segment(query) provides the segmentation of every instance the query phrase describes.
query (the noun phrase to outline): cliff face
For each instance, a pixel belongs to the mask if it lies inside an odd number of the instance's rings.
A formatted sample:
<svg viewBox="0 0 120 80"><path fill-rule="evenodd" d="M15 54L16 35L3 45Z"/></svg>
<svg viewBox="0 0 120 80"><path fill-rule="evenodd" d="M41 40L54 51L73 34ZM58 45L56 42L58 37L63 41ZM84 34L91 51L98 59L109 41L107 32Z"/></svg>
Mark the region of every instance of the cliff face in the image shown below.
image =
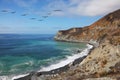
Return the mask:
<svg viewBox="0 0 120 80"><path fill-rule="evenodd" d="M120 80L120 9L107 15L102 18L96 22L89 26L87 26L83 28L71 28L73 29L59 31L57 35L55 36L55 40L65 41L80 42L88 42L92 40L92 41L96 41L100 43L100 44L97 48L93 49L87 57L79 64L71 67L68 71L64 72L61 73L55 76L56 77L52 76L48 77L48 79L46 80Z"/></svg>
<svg viewBox="0 0 120 80"><path fill-rule="evenodd" d="M23 78L17 79L15 80L120 80L120 9L107 15L102 18L96 22L89 26L83 27L85 28L72 28L68 30L63 30L59 31L57 35L55 36L55 40L65 41L80 42L87 42L91 40L96 41L100 43L100 45L92 50L88 56L79 64L73 65L72 66L70 62L69 66L70 68L66 71L58 73L53 75L51 74L47 75L43 75L38 73L33 74L33 73ZM54 73L54 71L51 72Z"/></svg>
<svg viewBox="0 0 120 80"><path fill-rule="evenodd" d="M88 26L81 28L72 28L68 30L63 30L59 31L55 37L55 40L66 41L81 42L86 42L91 41L89 40L101 42L107 39L108 40L112 43L116 44L120 44L120 9L107 15L102 18L96 22L89 26Z"/></svg>
<svg viewBox="0 0 120 80"><path fill-rule="evenodd" d="M91 51L91 53L79 64L71 67L68 71L60 73L60 74L54 77L55 76L50 76L48 80L119 80L120 78L120 9L107 15L102 18L96 22L89 26L87 26L83 28L74 28L67 30L59 31L57 35L55 36L55 40L70 41L82 42L87 41L87 42L92 40L95 41L99 42L100 44L98 47ZM97 79L94 79L95 78Z"/></svg>

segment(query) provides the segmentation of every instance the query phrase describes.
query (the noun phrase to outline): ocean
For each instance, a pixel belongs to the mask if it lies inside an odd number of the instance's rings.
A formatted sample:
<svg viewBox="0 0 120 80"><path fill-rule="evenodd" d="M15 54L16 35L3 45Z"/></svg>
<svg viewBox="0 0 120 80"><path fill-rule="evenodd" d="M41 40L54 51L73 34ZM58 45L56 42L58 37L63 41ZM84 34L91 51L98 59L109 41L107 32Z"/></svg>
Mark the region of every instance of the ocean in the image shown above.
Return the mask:
<svg viewBox="0 0 120 80"><path fill-rule="evenodd" d="M66 62L69 62L69 61L73 59L70 57L78 54L78 52L76 51L81 50L81 51L87 48L86 44L84 43L78 43L60 42L56 41L52 38L54 38L54 35L50 34L15 34L0 34L0 76L16 75L25 74L34 71L43 71L41 70L49 69L54 66L56 68L57 67L59 67L59 65L53 66L58 63L64 64L68 64ZM65 63L65 59L66 61Z"/></svg>

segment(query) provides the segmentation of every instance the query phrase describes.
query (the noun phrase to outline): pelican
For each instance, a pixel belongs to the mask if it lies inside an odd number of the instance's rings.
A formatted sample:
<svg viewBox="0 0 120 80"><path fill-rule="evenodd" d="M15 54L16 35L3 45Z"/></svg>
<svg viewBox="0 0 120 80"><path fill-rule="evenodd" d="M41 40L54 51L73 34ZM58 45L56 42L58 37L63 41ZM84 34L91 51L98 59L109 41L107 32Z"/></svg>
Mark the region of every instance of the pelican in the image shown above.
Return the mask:
<svg viewBox="0 0 120 80"><path fill-rule="evenodd" d="M61 11L63 10L57 9L52 11L59 12L57 11Z"/></svg>
<svg viewBox="0 0 120 80"><path fill-rule="evenodd" d="M27 16L29 14L22 14L22 16Z"/></svg>
<svg viewBox="0 0 120 80"><path fill-rule="evenodd" d="M43 18L47 18L49 16L42 16Z"/></svg>
<svg viewBox="0 0 120 80"><path fill-rule="evenodd" d="M40 20L37 21L44 21L40 19Z"/></svg>
<svg viewBox="0 0 120 80"><path fill-rule="evenodd" d="M2 10L2 12L8 12L8 10Z"/></svg>
<svg viewBox="0 0 120 80"><path fill-rule="evenodd" d="M53 13L48 13L48 15L51 15Z"/></svg>
<svg viewBox="0 0 120 80"><path fill-rule="evenodd" d="M32 20L37 19L35 18L29 18Z"/></svg>
<svg viewBox="0 0 120 80"><path fill-rule="evenodd" d="M12 13L13 14L17 12L14 11L10 13Z"/></svg>

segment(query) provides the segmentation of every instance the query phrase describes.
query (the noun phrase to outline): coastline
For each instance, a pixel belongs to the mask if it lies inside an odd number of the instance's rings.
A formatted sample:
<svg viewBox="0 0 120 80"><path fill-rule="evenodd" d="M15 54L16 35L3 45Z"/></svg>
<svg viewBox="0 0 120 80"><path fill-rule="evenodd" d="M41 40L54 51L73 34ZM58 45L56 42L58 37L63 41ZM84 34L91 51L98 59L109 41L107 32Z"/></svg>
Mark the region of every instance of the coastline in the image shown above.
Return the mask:
<svg viewBox="0 0 120 80"><path fill-rule="evenodd" d="M57 66L57 64L54 64L49 66L49 67L45 68L43 68L43 70L36 72L32 72L28 74L15 76L10 80L33 80L30 78L35 77L36 78L42 76L50 76L48 75L53 76L62 72L64 72L68 70L68 68L69 70L71 66L74 66L78 64L83 61L84 57L85 59L89 53L94 49L94 45L89 43L87 44L87 48L83 50L83 51L77 54L76 55L76 56L74 55L72 55L76 57L74 57L73 56L73 61L72 59L71 62L68 63L60 66L56 68L48 70L46 70L51 66L52 67L55 65ZM77 56L81 54L80 53L85 56L80 57L82 56ZM69 61L70 59L71 59L70 57ZM63 62L64 64L64 61Z"/></svg>
<svg viewBox="0 0 120 80"><path fill-rule="evenodd" d="M63 67L46 72L39 72L39 74L35 73L31 76L31 79L29 77L29 80L49 80L89 80L90 78L94 78L94 80L98 80L98 79L102 80L103 76L107 78L106 80L119 80L120 78L120 74L115 76L113 76L117 73L120 73L120 35L120 18L119 13L120 15L120 9L110 13L97 21L89 26L87 26L83 28L73 28L66 30L62 30L58 31L58 32L54 39L57 41L72 42L86 42L90 44L92 44L92 46L95 46L91 49L90 49L88 53L90 53L88 56L88 54L84 57L79 57L77 60L77 58L71 63ZM23 80L25 79L24 77L20 79L15 79L18 80ZM63 73L58 74L57 74L59 70ZM111 76L108 75L111 74ZM66 69L66 73L65 71ZM111 77L109 78L107 77Z"/></svg>

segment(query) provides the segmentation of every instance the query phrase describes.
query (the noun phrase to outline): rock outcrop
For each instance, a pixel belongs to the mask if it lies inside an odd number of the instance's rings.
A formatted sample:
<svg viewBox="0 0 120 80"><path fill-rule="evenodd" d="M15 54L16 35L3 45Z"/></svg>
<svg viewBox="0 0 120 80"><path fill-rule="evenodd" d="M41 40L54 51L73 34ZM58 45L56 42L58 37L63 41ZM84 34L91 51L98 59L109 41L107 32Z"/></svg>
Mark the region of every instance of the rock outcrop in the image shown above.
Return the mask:
<svg viewBox="0 0 120 80"><path fill-rule="evenodd" d="M116 46L109 43L110 42L106 42L101 44L100 45L100 46L94 49L91 53L91 54L86 57L80 64L75 66L71 66L71 70L70 68L67 72L64 72L54 77L49 77L49 79L47 80L80 80L85 79L83 80L87 79L85 80L90 80L89 79L90 78L93 78L93 79L90 79L91 80L94 80L94 79L94 78L96 78L96 80L99 80L99 79L97 79L98 78L103 77L105 77L105 79L103 78L103 79L101 78L100 80L112 80L116 80L114 79L119 77L120 77L120 46ZM118 74L118 76L116 77L114 75L114 74Z"/></svg>
<svg viewBox="0 0 120 80"><path fill-rule="evenodd" d="M59 31L57 35L55 36L55 40L64 41L81 42L88 42L97 41L100 45L92 50L88 56L80 63L75 65L70 65L68 69L59 73L53 75L51 74L47 75L43 75L41 74L34 77L38 79L33 79L36 80L120 80L120 9L107 15L102 18L96 22L89 26L87 26L83 28L72 28L68 30L63 30ZM19 80L30 80L29 78L25 78L23 79L16 79Z"/></svg>
<svg viewBox="0 0 120 80"><path fill-rule="evenodd" d="M89 26L88 26L81 28L72 28L68 30L60 30L55 37L55 40L65 41L80 42L87 42L92 40L93 41L102 42L106 39L110 40L111 43L117 44L119 43L120 45L120 9L107 15L102 18L96 22Z"/></svg>
<svg viewBox="0 0 120 80"><path fill-rule="evenodd" d="M120 9L107 15L102 18L96 22L89 26L87 26L83 28L74 28L67 30L63 30L59 31L55 37L55 40L65 41L80 42L85 42L96 41L100 44L98 47L91 51L91 53L79 64L71 67L68 71L64 72L61 73L55 76L50 76L46 79L49 80L120 80Z"/></svg>

